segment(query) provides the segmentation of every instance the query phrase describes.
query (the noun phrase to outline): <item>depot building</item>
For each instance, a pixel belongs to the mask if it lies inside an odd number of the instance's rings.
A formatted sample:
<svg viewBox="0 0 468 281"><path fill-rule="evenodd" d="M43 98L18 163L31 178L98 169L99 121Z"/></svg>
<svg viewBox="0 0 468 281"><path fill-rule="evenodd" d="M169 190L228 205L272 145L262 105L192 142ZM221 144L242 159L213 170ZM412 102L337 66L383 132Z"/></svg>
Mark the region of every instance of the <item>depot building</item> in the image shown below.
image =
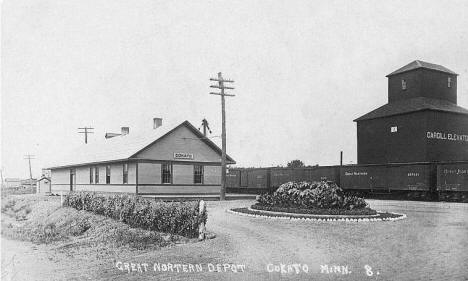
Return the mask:
<svg viewBox="0 0 468 281"><path fill-rule="evenodd" d="M189 122L185 121L174 127L163 126L161 118L154 118L154 129L144 134L132 135L127 127L123 127L120 134L106 134L106 138L100 142L85 144L57 164L48 168L51 172L51 192L56 193L62 191L81 191L116 192L135 193L141 195L219 195L221 184L221 159L222 151L218 146L205 136ZM233 159L227 155L227 164L236 164Z"/></svg>
<svg viewBox="0 0 468 281"><path fill-rule="evenodd" d="M388 103L354 120L357 124L357 142L358 164L375 164L398 163L468 161L468 110L457 105L457 74L443 66L416 60L388 75Z"/></svg>

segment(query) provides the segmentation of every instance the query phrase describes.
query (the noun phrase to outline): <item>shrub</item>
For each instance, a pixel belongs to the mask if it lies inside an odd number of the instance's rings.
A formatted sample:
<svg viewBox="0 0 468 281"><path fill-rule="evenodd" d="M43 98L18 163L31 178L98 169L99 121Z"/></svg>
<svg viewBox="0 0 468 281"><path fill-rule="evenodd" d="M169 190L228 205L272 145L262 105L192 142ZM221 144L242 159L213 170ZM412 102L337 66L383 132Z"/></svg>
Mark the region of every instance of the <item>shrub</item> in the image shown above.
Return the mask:
<svg viewBox="0 0 468 281"><path fill-rule="evenodd" d="M270 206L312 209L340 209L349 210L366 208L367 204L364 199L353 195L346 195L341 188L332 182L288 182L281 185L274 193L261 195L258 199L258 204L262 206Z"/></svg>
<svg viewBox="0 0 468 281"><path fill-rule="evenodd" d="M199 201L185 202L157 202L132 195L105 195L89 192L72 192L67 195L64 201L64 205L80 210L84 210L109 217L123 222L132 227L136 227L149 230L163 232L190 237L194 237L198 236L198 228L201 222L206 223L207 217L206 211L203 215L199 215Z"/></svg>

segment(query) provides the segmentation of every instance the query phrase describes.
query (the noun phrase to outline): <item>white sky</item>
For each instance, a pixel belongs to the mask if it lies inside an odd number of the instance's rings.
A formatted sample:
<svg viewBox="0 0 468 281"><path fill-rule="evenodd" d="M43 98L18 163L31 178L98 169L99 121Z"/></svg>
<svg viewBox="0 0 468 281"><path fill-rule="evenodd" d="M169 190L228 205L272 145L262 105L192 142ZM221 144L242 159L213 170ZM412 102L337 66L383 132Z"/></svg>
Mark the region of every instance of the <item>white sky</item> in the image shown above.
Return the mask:
<svg viewBox="0 0 468 281"><path fill-rule="evenodd" d="M468 107L468 1L232 1L156 1L86 0L74 1L52 0L12 0L2 2L2 93L1 97L2 137L1 159L5 177L29 177L28 166L22 155L29 153L36 155L33 165L34 176L39 176L41 167L69 149L83 142L83 135L77 133L77 127L92 126L96 129L89 142L101 139L106 131L119 132L121 126L130 126L130 133L151 128L152 117L162 117L165 121L188 120L198 127L205 116L210 123L214 135L220 135L221 121L219 97L208 94L211 77L222 71L225 77L235 80L235 97L227 100L228 153L242 166L265 166L285 164L296 157L308 164L330 165L339 163L339 151L343 149L345 163L356 163L356 127L352 120L386 103L387 99L387 74L416 59L443 65L458 73L458 105Z"/></svg>

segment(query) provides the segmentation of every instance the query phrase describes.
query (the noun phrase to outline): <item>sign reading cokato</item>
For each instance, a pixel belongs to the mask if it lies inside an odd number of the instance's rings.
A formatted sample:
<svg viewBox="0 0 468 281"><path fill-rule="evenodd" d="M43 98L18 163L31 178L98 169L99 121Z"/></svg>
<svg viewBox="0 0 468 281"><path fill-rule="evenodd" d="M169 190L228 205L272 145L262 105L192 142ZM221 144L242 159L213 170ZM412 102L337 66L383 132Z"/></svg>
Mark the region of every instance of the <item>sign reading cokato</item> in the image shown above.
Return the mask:
<svg viewBox="0 0 468 281"><path fill-rule="evenodd" d="M192 160L194 159L194 155L190 153L174 152L174 159L188 159Z"/></svg>

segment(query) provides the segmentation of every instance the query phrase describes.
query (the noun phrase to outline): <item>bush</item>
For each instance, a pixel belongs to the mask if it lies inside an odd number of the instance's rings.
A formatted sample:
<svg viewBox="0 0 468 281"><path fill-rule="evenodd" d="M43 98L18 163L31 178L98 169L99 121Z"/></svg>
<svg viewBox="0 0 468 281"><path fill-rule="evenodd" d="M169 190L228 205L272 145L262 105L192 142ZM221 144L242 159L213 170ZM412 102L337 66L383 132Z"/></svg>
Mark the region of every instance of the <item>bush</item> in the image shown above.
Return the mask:
<svg viewBox="0 0 468 281"><path fill-rule="evenodd" d="M136 227L148 230L163 232L190 237L198 237L198 228L201 222L206 223L207 217L206 211L203 215L199 215L199 201L185 202L157 202L132 195L105 195L88 192L72 192L67 195L64 201L64 205L80 210L84 210L115 219L125 223L132 227Z"/></svg>
<svg viewBox="0 0 468 281"><path fill-rule="evenodd" d="M320 209L340 209L349 210L366 208L367 204L364 199L353 195L346 195L341 188L332 182L323 182L288 182L280 186L274 193L261 195L258 199L258 205L265 206L273 206L287 208Z"/></svg>

